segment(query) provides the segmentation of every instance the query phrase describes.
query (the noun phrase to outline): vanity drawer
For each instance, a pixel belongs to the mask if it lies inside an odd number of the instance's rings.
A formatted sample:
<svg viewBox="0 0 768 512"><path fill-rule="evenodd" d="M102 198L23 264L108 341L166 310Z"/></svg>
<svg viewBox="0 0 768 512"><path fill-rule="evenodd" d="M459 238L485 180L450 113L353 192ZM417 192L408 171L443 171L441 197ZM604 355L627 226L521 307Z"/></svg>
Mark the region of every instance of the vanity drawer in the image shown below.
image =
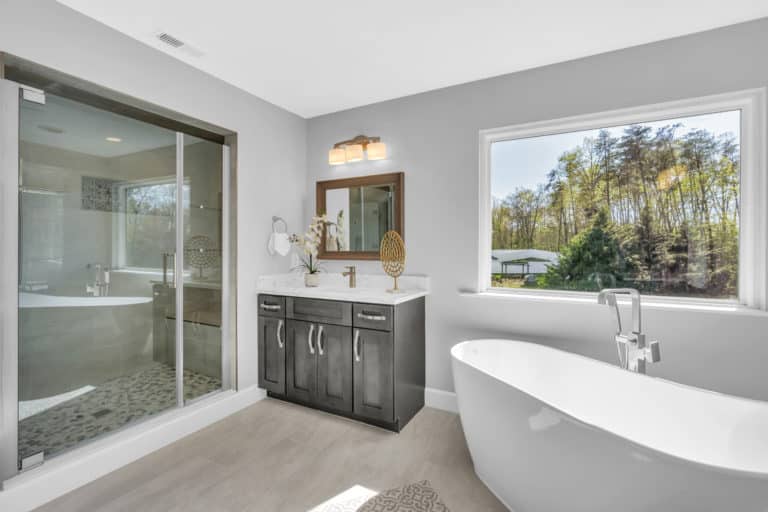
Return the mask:
<svg viewBox="0 0 768 512"><path fill-rule="evenodd" d="M284 318L286 313L285 302L285 297L280 296L260 294L258 297L258 303L259 315L269 317L277 317Z"/></svg>
<svg viewBox="0 0 768 512"><path fill-rule="evenodd" d="M385 305L365 304L357 303L353 305L353 323L354 327L372 329L384 331L391 331L393 324L393 307Z"/></svg>
<svg viewBox="0 0 768 512"><path fill-rule="evenodd" d="M286 297L286 306L288 318L305 321L348 326L352 325L352 304L347 302L293 297Z"/></svg>

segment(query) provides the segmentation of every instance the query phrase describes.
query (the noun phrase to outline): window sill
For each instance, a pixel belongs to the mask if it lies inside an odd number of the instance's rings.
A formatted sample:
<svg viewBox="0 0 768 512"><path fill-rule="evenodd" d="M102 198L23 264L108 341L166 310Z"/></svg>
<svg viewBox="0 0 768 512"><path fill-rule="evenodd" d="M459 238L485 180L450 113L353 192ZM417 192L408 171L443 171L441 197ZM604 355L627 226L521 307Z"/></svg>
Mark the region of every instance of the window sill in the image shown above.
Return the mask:
<svg viewBox="0 0 768 512"><path fill-rule="evenodd" d="M670 297L664 297L642 296L642 305L644 309L671 311L690 311L731 315L768 317L768 312L742 305L731 301L714 299L710 300L682 299ZM515 302L523 301L556 304L597 304L597 294L586 292L568 292L546 291L533 292L492 288L484 291L460 291L460 296L474 299L493 300ZM630 306L630 301L619 298L619 304Z"/></svg>

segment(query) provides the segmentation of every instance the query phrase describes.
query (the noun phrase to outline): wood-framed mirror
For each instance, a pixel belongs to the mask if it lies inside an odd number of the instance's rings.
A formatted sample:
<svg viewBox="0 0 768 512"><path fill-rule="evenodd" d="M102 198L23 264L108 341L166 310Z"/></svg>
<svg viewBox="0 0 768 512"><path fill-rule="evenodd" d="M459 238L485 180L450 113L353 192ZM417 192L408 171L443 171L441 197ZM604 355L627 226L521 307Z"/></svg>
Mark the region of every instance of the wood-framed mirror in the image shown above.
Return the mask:
<svg viewBox="0 0 768 512"><path fill-rule="evenodd" d="M389 230L396 230L404 239L404 172L321 181L316 183L316 207L317 215L327 214L327 222L318 253L319 259L364 260L376 260L380 258L379 248L382 237Z"/></svg>

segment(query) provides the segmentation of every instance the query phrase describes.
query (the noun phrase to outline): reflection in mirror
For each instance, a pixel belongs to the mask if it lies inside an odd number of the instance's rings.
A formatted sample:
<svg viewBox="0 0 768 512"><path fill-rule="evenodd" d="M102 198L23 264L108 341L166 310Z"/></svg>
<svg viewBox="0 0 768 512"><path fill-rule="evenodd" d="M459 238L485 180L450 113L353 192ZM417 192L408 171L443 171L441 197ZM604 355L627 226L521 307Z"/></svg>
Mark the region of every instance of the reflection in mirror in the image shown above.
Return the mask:
<svg viewBox="0 0 768 512"><path fill-rule="evenodd" d="M386 231L394 228L394 183L376 186L369 186L326 190L326 209L328 217L325 251L348 251L363 252L378 251L381 238Z"/></svg>
<svg viewBox="0 0 768 512"><path fill-rule="evenodd" d="M395 230L402 236L402 215L403 173L390 174L317 182L317 214L326 214L327 220L324 242L321 246L320 258L339 259L378 259L381 238L388 230Z"/></svg>

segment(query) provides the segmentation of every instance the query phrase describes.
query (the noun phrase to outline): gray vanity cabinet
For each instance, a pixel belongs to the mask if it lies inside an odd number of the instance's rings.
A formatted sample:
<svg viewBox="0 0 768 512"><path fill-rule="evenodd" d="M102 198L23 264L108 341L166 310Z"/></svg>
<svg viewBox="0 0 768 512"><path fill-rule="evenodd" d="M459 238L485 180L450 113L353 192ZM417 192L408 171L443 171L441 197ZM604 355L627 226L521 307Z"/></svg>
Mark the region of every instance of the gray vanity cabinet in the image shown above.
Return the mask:
<svg viewBox="0 0 768 512"><path fill-rule="evenodd" d="M354 414L375 420L390 422L394 421L394 352L393 337L391 332L379 331L368 329L354 329Z"/></svg>
<svg viewBox="0 0 768 512"><path fill-rule="evenodd" d="M286 393L286 380L285 376L286 364L285 331L285 321L281 318L263 316L258 319L259 334L258 353L258 367L259 385L270 392L282 395Z"/></svg>
<svg viewBox="0 0 768 512"><path fill-rule="evenodd" d="M287 396L292 399L330 409L351 413L353 408L352 357L352 336L348 327L295 320L288 320L287 355Z"/></svg>
<svg viewBox="0 0 768 512"><path fill-rule="evenodd" d="M321 406L339 411L352 413L353 406L352 334L349 327L334 325L321 325L316 337L317 343L317 391L316 402Z"/></svg>
<svg viewBox="0 0 768 512"><path fill-rule="evenodd" d="M310 322L288 319L287 324L287 336L286 341L287 345L286 358L287 369L286 374L287 380L286 393L289 398L311 404L315 400L317 385L317 352L315 344L315 333L316 325Z"/></svg>
<svg viewBox="0 0 768 512"><path fill-rule="evenodd" d="M268 392L269 396L310 406L398 431L424 406L424 323L425 301L423 296L395 305L369 304L332 300L260 295L259 382Z"/></svg>

